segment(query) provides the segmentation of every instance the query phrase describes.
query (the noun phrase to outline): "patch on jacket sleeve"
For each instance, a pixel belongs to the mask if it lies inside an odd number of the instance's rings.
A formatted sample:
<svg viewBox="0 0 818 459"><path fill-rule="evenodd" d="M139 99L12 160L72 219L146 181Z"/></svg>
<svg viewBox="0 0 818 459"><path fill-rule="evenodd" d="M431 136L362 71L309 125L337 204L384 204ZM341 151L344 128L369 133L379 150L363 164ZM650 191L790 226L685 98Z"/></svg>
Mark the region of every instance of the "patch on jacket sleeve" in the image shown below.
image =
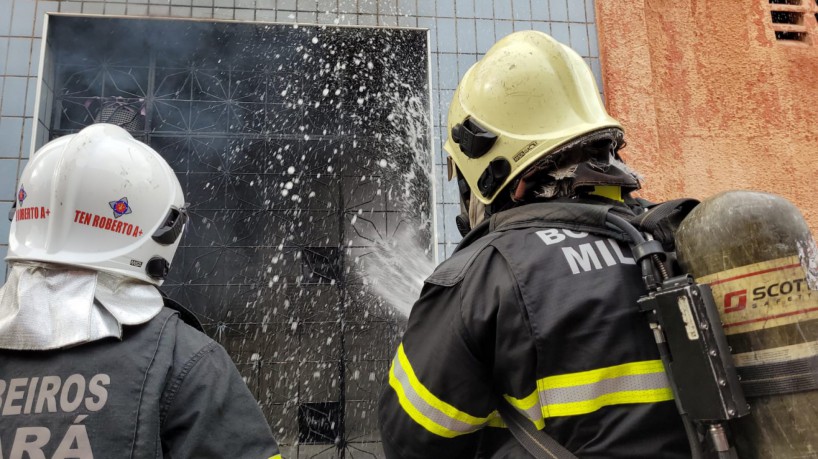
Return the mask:
<svg viewBox="0 0 818 459"><path fill-rule="evenodd" d="M446 260L439 265L434 272L425 282L428 283L445 287L451 287L463 280L466 271L480 253L484 249L494 241L502 233L494 232L485 236L453 254L452 257Z"/></svg>

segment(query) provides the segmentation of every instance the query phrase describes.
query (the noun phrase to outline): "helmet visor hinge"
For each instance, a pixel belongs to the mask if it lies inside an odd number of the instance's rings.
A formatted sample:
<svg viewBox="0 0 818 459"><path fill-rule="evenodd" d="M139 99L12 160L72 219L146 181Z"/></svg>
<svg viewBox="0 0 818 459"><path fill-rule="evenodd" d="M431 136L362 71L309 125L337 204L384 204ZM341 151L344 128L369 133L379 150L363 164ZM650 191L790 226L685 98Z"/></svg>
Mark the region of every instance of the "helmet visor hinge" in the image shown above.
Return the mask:
<svg viewBox="0 0 818 459"><path fill-rule="evenodd" d="M483 196L488 198L502 185L511 172L511 165L508 160L502 157L498 157L490 162L488 166L481 175L478 180L478 189Z"/></svg>
<svg viewBox="0 0 818 459"><path fill-rule="evenodd" d="M468 157L473 159L480 158L489 151L497 140L497 136L484 128L470 118L466 118L463 122L456 125L452 128L451 133L452 140L459 145L461 151Z"/></svg>
<svg viewBox="0 0 818 459"><path fill-rule="evenodd" d="M185 207L179 209L172 207L164 220L164 224L152 235L152 239L156 242L162 245L169 245L175 243L181 234L189 217Z"/></svg>
<svg viewBox="0 0 818 459"><path fill-rule="evenodd" d="M10 222L13 221L16 212L17 202L15 199L9 211L8 216Z"/></svg>
<svg viewBox="0 0 818 459"><path fill-rule="evenodd" d="M169 272L170 265L168 261L161 257L152 257L147 263L145 268L148 275L152 278L159 280L164 280L167 276Z"/></svg>

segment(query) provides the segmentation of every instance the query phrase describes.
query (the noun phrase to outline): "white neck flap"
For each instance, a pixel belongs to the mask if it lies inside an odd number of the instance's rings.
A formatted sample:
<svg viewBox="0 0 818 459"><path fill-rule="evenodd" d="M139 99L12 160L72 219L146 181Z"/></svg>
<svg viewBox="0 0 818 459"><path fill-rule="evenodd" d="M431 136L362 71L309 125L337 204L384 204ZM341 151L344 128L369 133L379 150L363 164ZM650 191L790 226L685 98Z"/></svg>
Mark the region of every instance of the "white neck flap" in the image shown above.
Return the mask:
<svg viewBox="0 0 818 459"><path fill-rule="evenodd" d="M125 277L94 271L41 263L16 263L11 265L8 281L0 290L0 349L27 350L48 350L68 347L112 337L122 339L122 325L135 325L145 323L157 315L163 307L163 300L158 290L152 285Z"/></svg>

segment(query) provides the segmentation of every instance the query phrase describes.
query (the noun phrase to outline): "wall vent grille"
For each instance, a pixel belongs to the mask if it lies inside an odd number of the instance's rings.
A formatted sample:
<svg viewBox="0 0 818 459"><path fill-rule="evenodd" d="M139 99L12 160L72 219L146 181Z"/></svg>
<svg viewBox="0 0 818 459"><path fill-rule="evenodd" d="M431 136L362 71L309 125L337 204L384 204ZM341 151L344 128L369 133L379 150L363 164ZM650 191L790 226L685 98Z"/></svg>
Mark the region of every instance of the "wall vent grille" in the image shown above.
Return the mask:
<svg viewBox="0 0 818 459"><path fill-rule="evenodd" d="M813 0L769 0L770 8L770 16L773 30L777 41L788 42L798 42L806 44L811 44L810 36L816 33L815 29L816 25L809 16L813 14L818 22L818 0L813 4Z"/></svg>

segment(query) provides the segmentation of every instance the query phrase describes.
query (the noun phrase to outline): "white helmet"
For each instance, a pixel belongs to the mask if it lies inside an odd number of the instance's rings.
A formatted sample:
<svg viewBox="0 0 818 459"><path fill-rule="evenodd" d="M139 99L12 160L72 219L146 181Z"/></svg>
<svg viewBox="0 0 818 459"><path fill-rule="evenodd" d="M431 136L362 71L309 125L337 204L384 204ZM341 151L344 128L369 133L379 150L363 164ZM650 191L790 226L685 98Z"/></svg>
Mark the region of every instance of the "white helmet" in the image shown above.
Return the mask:
<svg viewBox="0 0 818 459"><path fill-rule="evenodd" d="M187 220L183 192L175 173L161 156L148 146L136 140L125 129L109 124L94 124L75 134L65 136L50 142L37 151L23 171L13 211L7 261L38 261L77 266L135 278L158 286L164 281Z"/></svg>

